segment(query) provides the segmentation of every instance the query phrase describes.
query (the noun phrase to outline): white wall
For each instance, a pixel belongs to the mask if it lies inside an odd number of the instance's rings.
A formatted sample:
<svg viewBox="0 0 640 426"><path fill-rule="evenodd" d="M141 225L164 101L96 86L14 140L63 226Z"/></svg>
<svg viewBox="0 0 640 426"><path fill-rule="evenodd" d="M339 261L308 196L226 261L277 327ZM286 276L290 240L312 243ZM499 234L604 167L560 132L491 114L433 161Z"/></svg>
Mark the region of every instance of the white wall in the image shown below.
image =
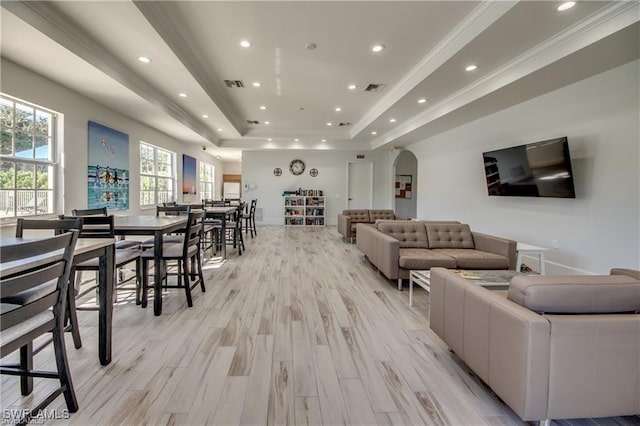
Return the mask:
<svg viewBox="0 0 640 426"><path fill-rule="evenodd" d="M373 162L374 174L374 195L373 204L375 208L391 208L390 167L389 155L387 151L310 151L306 150L286 151L244 151L242 168L243 172L243 184L248 184L249 189L243 192L243 199L258 199L257 209L262 209L262 224L283 224L283 201L282 194L284 190L309 189L323 190L326 198L325 221L326 225L335 225L337 221L337 214L346 208L346 195L347 183L346 178L348 161L366 161ZM288 169L290 161L297 158L302 159L307 167L301 176L293 176ZM315 178L308 175L311 168L317 168L319 173ZM282 168L282 175L278 177L274 176L273 171L275 167ZM356 160L356 154L365 154L365 160ZM260 216L258 210L256 216Z"/></svg>
<svg viewBox="0 0 640 426"><path fill-rule="evenodd" d="M412 196L410 199L396 198L394 196L395 205L394 209L397 215L416 218L418 187L419 180L417 174L417 160L414 154L409 151L402 151L398 156L395 165L395 175L412 175Z"/></svg>
<svg viewBox="0 0 640 426"><path fill-rule="evenodd" d="M1 62L2 72L0 84L1 91L6 94L55 111L63 115L63 126L62 140L57 141L63 145L65 169L64 174L63 212L68 213L74 208L87 208L88 121L94 121L125 133L129 135L130 195L130 210L117 212L124 214L139 214L139 142L143 141L172 151L176 153L178 183L177 184L177 197L179 201L191 202L201 200L200 194L182 196L182 154L187 154L215 166L216 172L216 198L220 197L223 163L204 152L199 145L184 143L119 113L112 109L91 99L47 79L42 76L3 58Z"/></svg>
<svg viewBox="0 0 640 426"><path fill-rule="evenodd" d="M565 273L580 272L607 273L611 267L640 268L640 155L639 62L636 61L547 94L408 147L417 156L420 181L418 201L418 217L426 219L456 219L470 224L472 229L512 238L520 241L551 248L553 240L558 240L558 248L547 253L547 273ZM576 189L576 199L493 197L487 195L481 152L553 138L568 136Z"/></svg>

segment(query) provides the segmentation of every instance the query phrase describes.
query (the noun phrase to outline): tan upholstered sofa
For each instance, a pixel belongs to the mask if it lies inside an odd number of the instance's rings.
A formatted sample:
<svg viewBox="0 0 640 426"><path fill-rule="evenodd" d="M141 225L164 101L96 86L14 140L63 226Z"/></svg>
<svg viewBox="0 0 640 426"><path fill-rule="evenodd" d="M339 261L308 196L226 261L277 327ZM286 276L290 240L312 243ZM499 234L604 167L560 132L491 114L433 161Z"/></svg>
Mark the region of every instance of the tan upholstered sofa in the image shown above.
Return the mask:
<svg viewBox="0 0 640 426"><path fill-rule="evenodd" d="M640 410L640 291L640 271L615 269L605 276L518 276L511 280L507 296L491 291L442 268L432 268L430 274L430 327L523 421L572 418L593 418L639 414Z"/></svg>
<svg viewBox="0 0 640 426"><path fill-rule="evenodd" d="M353 241L356 237L356 224L360 223L367 224L374 224L378 220L405 220L409 218L396 216L393 210L387 209L366 209L358 210L354 209L352 210L345 210L340 214L338 214L338 231L346 240Z"/></svg>
<svg viewBox="0 0 640 426"><path fill-rule="evenodd" d="M358 222L356 245L373 265L389 279L398 280L398 288L402 289L402 279L409 279L410 270L428 270L433 267L465 269L516 269L516 241L471 231L469 225L453 221L379 221L372 226L364 226Z"/></svg>

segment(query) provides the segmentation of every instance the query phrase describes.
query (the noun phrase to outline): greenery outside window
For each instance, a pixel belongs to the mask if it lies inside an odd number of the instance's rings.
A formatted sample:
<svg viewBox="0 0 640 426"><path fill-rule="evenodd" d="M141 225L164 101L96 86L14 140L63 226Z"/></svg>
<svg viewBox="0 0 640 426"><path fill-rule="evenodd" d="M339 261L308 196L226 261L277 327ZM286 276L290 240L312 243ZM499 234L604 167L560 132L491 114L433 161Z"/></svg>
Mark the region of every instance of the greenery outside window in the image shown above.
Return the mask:
<svg viewBox="0 0 640 426"><path fill-rule="evenodd" d="M200 195L202 199L214 199L215 194L214 190L215 186L214 184L215 180L215 167L207 163L200 162L199 171L199 177Z"/></svg>
<svg viewBox="0 0 640 426"><path fill-rule="evenodd" d="M175 201L176 173L176 154L158 147L142 142L140 144L140 206L145 207L157 205L166 202Z"/></svg>
<svg viewBox="0 0 640 426"><path fill-rule="evenodd" d="M13 219L17 217L53 214L55 210L56 182L55 144L56 126L56 114L31 104L0 94L0 218L4 220Z"/></svg>

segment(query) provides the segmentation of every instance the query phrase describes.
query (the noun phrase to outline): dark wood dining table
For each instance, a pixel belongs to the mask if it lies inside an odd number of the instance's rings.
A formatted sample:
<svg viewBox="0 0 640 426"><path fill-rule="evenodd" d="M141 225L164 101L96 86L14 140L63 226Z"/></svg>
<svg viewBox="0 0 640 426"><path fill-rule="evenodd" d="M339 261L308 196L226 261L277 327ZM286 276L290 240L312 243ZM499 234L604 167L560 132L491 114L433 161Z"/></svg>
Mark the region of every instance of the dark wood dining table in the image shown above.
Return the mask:
<svg viewBox="0 0 640 426"><path fill-rule="evenodd" d="M73 258L74 265L96 257L99 257L98 286L99 321L98 346L99 361L103 365L107 365L111 362L113 301L113 294L115 283L115 238L82 238L77 240ZM51 258L47 256L38 256L17 262L0 263L0 276L5 277L47 263ZM36 240L39 238L28 238L4 237L0 240L0 245L5 246L18 245L28 241ZM73 283L69 283L71 292Z"/></svg>
<svg viewBox="0 0 640 426"><path fill-rule="evenodd" d="M226 230L227 218L233 214L237 209L237 205L236 207L232 206L228 206L224 207L208 207L204 208L206 216L206 218L221 220L222 222L222 228L221 233L223 240L226 238ZM222 258L226 260L226 241L221 246L222 254Z"/></svg>
<svg viewBox="0 0 640 426"><path fill-rule="evenodd" d="M186 227L188 216L163 216L141 215L139 216L115 216L114 221L114 231L116 235L128 236L137 235L152 235L154 238L154 313L158 317L162 312L162 296L161 285L163 276L165 275L164 264L161 260L163 256L163 235L170 233L175 232Z"/></svg>

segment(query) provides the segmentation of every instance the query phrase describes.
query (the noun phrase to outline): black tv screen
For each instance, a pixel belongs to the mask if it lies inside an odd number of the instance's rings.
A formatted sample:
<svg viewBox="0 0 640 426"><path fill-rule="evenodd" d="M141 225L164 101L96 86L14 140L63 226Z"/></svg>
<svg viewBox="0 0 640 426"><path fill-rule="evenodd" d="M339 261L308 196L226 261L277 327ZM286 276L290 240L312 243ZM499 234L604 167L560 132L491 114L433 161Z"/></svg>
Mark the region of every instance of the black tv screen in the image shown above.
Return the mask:
<svg viewBox="0 0 640 426"><path fill-rule="evenodd" d="M483 153L488 194L496 196L576 198L567 137L554 139L487 152Z"/></svg>

